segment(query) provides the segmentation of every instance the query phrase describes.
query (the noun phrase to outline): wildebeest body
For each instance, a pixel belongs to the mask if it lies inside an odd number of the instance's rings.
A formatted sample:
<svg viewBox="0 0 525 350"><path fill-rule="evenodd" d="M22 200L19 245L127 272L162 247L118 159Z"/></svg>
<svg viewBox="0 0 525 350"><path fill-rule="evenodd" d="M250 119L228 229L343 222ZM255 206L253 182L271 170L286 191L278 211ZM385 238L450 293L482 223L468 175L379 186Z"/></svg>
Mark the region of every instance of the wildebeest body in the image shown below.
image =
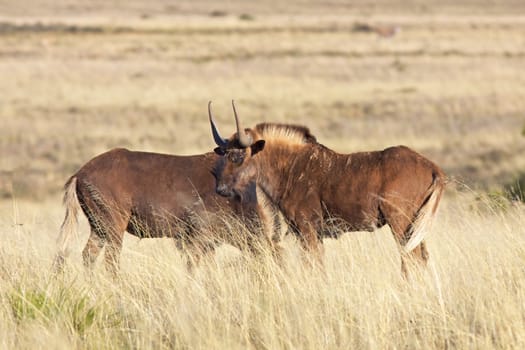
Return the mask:
<svg viewBox="0 0 525 350"><path fill-rule="evenodd" d="M124 221L128 221L127 231L140 237L159 237L168 236L181 238L181 230L170 230L170 228L180 224L181 218L187 217L192 209L202 211L205 205L208 210L215 211L229 206L230 201L214 194L215 179L212 173L217 157L212 153L190 156L179 156L142 152L133 152L123 149L115 149L92 159L73 176L77 178L77 192L83 210L92 223L98 219L91 216L92 207L88 203L102 194L101 203L92 203L97 206L118 212Z"/></svg>
<svg viewBox="0 0 525 350"><path fill-rule="evenodd" d="M68 245L76 223L77 205L84 212L90 223L91 233L83 252L84 263L88 266L92 265L103 247L106 247L106 258L107 266L114 271L117 267L123 236L125 231L142 238L147 237L171 237L177 239L179 246L184 245L191 257L190 263L198 261L201 255L210 251L221 239L214 235L217 231L217 224L223 224L235 214L242 216L248 221L265 209L257 205L254 194L245 195L256 190L253 185L245 194L243 203L236 199L227 199L216 194L214 168L219 157L213 153L189 156L180 156L143 152L136 152L123 149L113 149L94 158L81 167L67 182L65 195L66 215L58 241L59 251L55 260L55 267L61 269L64 258L68 253ZM209 228L213 227L214 231L204 230L204 226Z"/></svg>
<svg viewBox="0 0 525 350"><path fill-rule="evenodd" d="M224 196L231 196L244 190L249 183L256 181L257 185L278 207L296 230L305 249L315 252L317 257L321 256L321 236L326 232L333 232L325 227L327 222L339 219L345 224L347 230L370 230L388 224L402 251L402 268L406 274L406 268L403 257L408 253L425 263L429 257L423 240L438 206L445 184L445 175L437 165L405 146L392 147L381 151L339 154L318 143L298 143L304 136L298 128L291 129L281 125L261 124L252 129L241 129L234 107L238 132L219 144L215 151L225 156L219 160L221 170L218 174L217 191Z"/></svg>
<svg viewBox="0 0 525 350"><path fill-rule="evenodd" d="M372 230L385 224L385 218L381 207L390 201L396 203L405 198L409 200L396 204L400 206L412 207L421 202L434 176L443 175L431 162L404 146L388 148L382 151L354 153L347 155L336 153L321 145L305 148L293 155L292 165L287 171L288 183L293 184L294 189L285 189L279 201L280 208L295 222L299 221L302 209L306 206L312 209L313 218L342 218L350 230ZM412 177L417 177L419 181L406 181ZM414 211L411 207L409 212Z"/></svg>

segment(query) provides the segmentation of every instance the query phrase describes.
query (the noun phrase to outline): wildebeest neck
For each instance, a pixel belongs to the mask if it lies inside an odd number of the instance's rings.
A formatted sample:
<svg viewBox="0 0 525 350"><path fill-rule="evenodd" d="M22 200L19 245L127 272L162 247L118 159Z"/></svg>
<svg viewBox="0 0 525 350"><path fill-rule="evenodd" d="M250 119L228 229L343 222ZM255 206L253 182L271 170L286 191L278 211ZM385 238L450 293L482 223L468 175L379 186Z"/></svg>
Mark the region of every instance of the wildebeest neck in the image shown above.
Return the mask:
<svg viewBox="0 0 525 350"><path fill-rule="evenodd" d="M277 143L270 142L266 147L264 151L256 155L253 159L257 165L257 184L274 203L279 203L286 194L287 189L292 188L291 184L298 178L300 178L305 170L305 162L311 163L308 158L310 158L312 153L318 152L319 146L315 144L289 145L277 142ZM320 166L313 161L312 166L317 169Z"/></svg>

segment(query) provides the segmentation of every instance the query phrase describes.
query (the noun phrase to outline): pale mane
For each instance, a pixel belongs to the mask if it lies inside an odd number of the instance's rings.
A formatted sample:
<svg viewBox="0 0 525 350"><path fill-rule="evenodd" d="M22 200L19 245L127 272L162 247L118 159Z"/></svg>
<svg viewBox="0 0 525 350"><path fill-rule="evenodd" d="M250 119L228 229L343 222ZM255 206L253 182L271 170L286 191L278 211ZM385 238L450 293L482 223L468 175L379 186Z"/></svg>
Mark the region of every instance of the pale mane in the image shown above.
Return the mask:
<svg viewBox="0 0 525 350"><path fill-rule="evenodd" d="M256 125L255 130L264 139L268 141L278 141L285 142L291 145L310 143L317 143L316 137L312 135L310 131L307 127L298 125L274 123L263 123Z"/></svg>

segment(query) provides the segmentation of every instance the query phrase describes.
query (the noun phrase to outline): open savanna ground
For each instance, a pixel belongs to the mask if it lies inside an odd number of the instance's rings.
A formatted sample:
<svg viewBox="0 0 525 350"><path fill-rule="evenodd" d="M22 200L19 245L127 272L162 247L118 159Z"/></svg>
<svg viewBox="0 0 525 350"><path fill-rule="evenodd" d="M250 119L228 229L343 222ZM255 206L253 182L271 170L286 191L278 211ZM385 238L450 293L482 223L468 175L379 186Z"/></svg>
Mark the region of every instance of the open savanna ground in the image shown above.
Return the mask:
<svg viewBox="0 0 525 350"><path fill-rule="evenodd" d="M372 1L265 1L259 2L169 1L89 2L36 0L0 3L0 347L7 348L371 348L523 348L525 344L525 213L523 207L499 195L525 171L525 7L522 1ZM398 253L388 227L376 233L354 233L326 242L325 273L302 266L294 238L286 236L286 266L282 269L270 261L254 260L229 247L221 248L215 259L188 275L184 261L168 239L140 240L126 235L120 277L114 281L99 264L91 275L82 271L80 253L88 234L87 223L82 218L79 236L65 274L57 279L49 275L55 241L63 216L62 187L68 177L90 158L113 147L177 154L204 153L214 148L207 117L207 102L212 99L220 131L227 135L235 131L230 101L234 99L246 127L265 120L307 125L322 144L342 153L376 149L405 144L439 164L451 179L429 241L432 266L424 277L407 283L401 278ZM398 27L395 36L383 37L374 29Z"/></svg>

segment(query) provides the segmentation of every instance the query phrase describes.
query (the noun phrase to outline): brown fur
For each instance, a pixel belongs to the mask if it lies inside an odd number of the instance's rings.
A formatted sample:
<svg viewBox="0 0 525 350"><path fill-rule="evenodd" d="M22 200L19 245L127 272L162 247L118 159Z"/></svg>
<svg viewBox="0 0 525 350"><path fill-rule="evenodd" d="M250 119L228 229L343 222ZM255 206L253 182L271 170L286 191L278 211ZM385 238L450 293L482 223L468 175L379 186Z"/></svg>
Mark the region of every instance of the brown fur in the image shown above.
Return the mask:
<svg viewBox="0 0 525 350"><path fill-rule="evenodd" d="M55 260L55 268L60 270L68 253L68 245L75 230L78 207L82 209L90 224L91 233L82 255L85 266L91 266L105 245L105 256L108 269L116 272L124 233L126 231L140 238L153 237L171 237L179 241L179 246L184 246L189 254L188 263L190 267L199 260L201 256L211 251L218 242L212 231L208 236L202 226L209 225L218 214L230 215L234 213L250 220L256 214L267 216L268 206L257 205L255 198L255 187L251 188L251 197L246 195L249 191L243 193L243 202L218 196L215 192L216 180L214 174L218 156L213 153L190 156L178 156L162 154L130 151L125 149L113 149L90 160L67 181L64 199L66 207L66 215L58 240L59 251Z"/></svg>
<svg viewBox="0 0 525 350"><path fill-rule="evenodd" d="M429 160L404 146L391 147L382 151L339 154L320 144L299 142L308 132L295 128L283 130L287 126L271 127L266 124L259 124L253 129L244 130L254 140L250 147L243 148L239 146L237 133L233 135L221 152L226 155L219 161L221 165L217 185L218 192L227 197L244 190L248 184L254 181L278 207L291 224L297 229L304 248L315 253L320 258L322 253L321 238L323 232L327 232L326 224L335 218L345 223L345 231L373 230L386 224L390 227L397 242L403 247L410 246L409 252L402 251L402 267L406 274L405 259L406 252L426 264L428 253L423 241L424 231L437 209L445 183L445 176L441 169Z"/></svg>

